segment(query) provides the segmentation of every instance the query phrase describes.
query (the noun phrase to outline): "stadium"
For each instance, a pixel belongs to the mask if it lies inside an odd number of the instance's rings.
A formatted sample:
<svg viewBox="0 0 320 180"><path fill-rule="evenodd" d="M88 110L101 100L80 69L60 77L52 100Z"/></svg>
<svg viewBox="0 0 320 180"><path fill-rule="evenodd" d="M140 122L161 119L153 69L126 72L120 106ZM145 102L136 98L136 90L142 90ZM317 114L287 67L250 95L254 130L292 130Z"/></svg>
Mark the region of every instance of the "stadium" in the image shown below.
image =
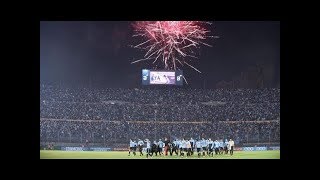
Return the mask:
<svg viewBox="0 0 320 180"><path fill-rule="evenodd" d="M217 76L210 74L214 66L206 64L205 57L199 56L199 67L203 72L192 66L187 69L175 69L176 64L168 59L175 58L163 53L163 60L158 63L164 67L156 69L152 63L131 61L127 60L127 56L141 56L130 48L123 48L122 44L130 44L131 32L126 32L127 26L116 22L100 22L95 24L91 22L40 22L40 78L40 159L200 159L280 159L280 104L279 69L270 70L269 59L260 65L255 58L248 65L238 66L234 64L234 70L229 73L236 77L229 81L225 72L216 72ZM111 38L106 40L95 36L104 31L110 34ZM273 65L279 63L279 56L271 56ZM279 33L279 23L270 25ZM169 23L167 32L178 25ZM139 33L146 24L139 22ZM269 50L278 53L273 44L266 43L273 47ZM209 47L205 52L209 53L216 47ZM97 45L106 42L103 50ZM227 64L216 68L231 67ZM265 44L263 51L269 47ZM108 60L118 58L119 61ZM78 33L72 37L68 35ZM247 46L256 46L253 43ZM247 21L244 26L251 23Z"/></svg>

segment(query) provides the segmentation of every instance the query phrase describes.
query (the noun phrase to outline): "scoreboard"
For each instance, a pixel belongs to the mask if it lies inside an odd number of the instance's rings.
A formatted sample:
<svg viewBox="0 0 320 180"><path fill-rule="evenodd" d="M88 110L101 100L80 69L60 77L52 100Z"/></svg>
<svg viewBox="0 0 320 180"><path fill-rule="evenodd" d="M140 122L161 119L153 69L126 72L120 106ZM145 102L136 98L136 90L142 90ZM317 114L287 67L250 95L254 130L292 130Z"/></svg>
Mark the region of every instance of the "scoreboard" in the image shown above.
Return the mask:
<svg viewBox="0 0 320 180"><path fill-rule="evenodd" d="M143 69L142 72L142 84L145 85L183 85L183 71L181 70L172 71L166 70L153 70Z"/></svg>

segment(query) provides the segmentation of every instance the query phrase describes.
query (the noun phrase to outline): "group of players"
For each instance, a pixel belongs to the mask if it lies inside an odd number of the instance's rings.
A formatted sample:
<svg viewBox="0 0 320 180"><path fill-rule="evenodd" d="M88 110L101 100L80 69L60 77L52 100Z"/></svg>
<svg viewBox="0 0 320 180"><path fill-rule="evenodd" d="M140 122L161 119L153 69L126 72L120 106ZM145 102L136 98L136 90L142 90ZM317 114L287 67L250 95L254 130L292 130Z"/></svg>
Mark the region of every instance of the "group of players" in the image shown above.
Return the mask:
<svg viewBox="0 0 320 180"><path fill-rule="evenodd" d="M153 143L148 139L143 140L139 139L137 141L130 139L129 152L130 157L131 151L135 157L137 148L140 153L140 156L143 156L143 149L146 144L146 157L153 156L155 153L156 157L158 154L167 156L169 151L170 157L174 154L181 156L193 156L195 150L198 154L198 157L205 156L213 156L215 151L215 155L228 154L229 150L231 155L233 155L234 143L233 139L223 141L222 139L218 141L219 140L212 141L211 138L207 139L201 138L203 139L198 139L194 140L192 137L190 140L182 139L176 139L171 142L166 137L163 142L160 138L159 141L154 141Z"/></svg>

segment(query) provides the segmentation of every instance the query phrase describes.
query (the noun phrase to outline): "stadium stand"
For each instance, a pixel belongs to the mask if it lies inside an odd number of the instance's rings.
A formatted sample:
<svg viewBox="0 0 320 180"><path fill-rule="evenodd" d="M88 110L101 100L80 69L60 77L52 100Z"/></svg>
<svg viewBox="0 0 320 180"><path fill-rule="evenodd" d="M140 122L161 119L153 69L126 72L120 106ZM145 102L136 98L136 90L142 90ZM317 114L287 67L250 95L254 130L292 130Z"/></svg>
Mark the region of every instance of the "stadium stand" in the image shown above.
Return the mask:
<svg viewBox="0 0 320 180"><path fill-rule="evenodd" d="M173 138L197 138L201 137L222 138L233 138L237 144L246 143L280 143L280 88L248 89L221 89L209 90L176 88L170 89L113 89L73 88L45 85L41 84L40 89L40 137L41 143L54 142L84 144L87 139L91 143L103 144L105 146L115 145L128 142L130 138L141 138L157 139L166 137Z"/></svg>

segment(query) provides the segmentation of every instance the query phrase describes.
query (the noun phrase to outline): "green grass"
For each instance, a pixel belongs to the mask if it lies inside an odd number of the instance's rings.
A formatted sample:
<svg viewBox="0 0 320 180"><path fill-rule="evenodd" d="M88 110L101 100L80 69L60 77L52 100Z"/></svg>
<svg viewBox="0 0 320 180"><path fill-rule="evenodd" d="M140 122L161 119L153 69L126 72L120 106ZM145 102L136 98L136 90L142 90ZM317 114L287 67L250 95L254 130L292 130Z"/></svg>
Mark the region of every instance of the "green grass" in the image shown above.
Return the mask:
<svg viewBox="0 0 320 180"><path fill-rule="evenodd" d="M107 152L89 151L68 151L48 150L40 150L40 159L147 159L144 152L144 156L139 156L138 152L136 156L130 155L132 156L128 156L128 151L111 151ZM199 158L195 155L192 157L179 157L175 155L171 156L157 156L147 158L149 159L193 159L191 158L198 159L280 159L280 150L275 150L271 151L235 151L233 157L229 154L225 155L215 155L212 157L203 157Z"/></svg>

